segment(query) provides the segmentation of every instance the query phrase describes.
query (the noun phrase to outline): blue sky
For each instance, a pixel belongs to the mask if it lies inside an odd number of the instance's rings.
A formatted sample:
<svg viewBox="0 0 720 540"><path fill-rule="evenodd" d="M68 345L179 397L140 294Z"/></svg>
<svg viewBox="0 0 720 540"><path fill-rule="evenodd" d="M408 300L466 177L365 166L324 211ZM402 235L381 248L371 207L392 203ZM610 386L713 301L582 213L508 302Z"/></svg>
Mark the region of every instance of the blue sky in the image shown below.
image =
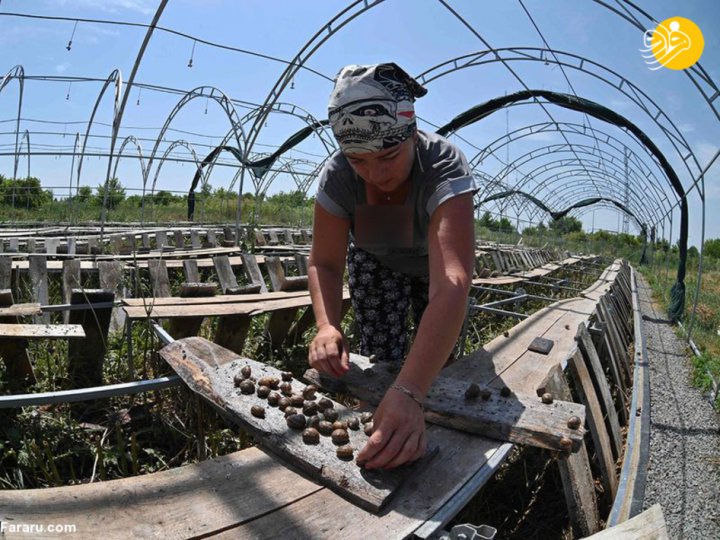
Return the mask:
<svg viewBox="0 0 720 540"><path fill-rule="evenodd" d="M589 0L460 0L447 2L478 32L474 35L437 0L387 0L348 23L313 53L306 65L330 78L345 64L395 61L415 76L445 61L492 47L545 47L522 5L526 8L550 47L605 66L643 91L675 124L703 167L716 154L720 137L720 122L684 72L665 69L651 71L641 58L642 32L600 4ZM428 94L415 105L420 118L439 126L473 105L523 88L508 66L531 88L572 92L617 111L643 129L665 154L687 187L691 179L681 157L651 117L625 94L597 77L567 67L564 72L554 63L514 61L504 64L495 62L456 71L428 83ZM311 37L347 5L348 1L170 0L158 25L193 37L290 61ZM22 64L26 76L106 78L117 68L126 82L145 33L145 28L78 22L73 35L74 22L0 16L0 74ZM283 63L199 44L188 38L157 30L143 59L135 82L187 91L200 86L213 86L234 100L261 104L285 67ZM59 195L66 194L71 180L72 156L38 155L72 151L76 132L83 134L103 83L25 80L21 132L29 131L31 149L30 172ZM643 147L619 128L555 106L547 106L550 116L538 106L522 105L497 113L465 129L453 138L470 159L508 131L548 121L586 125L613 137L649 162ZM158 0L1 0L0 14L7 13L148 23L157 9ZM720 3L714 0L642 0L635 3L659 21L677 15L692 19L703 31L706 46L700 62L716 83L720 83ZM170 125L161 154L172 140L186 140L201 157L229 131L228 119L215 103L198 98L183 108ZM182 95L132 88L120 135L138 137L144 157L150 154L160 129ZM318 118L324 118L331 83L324 77L302 70L279 100L296 104ZM14 125L20 88L15 80L0 92L0 174L13 175ZM477 166L487 176L495 179L509 162L543 146L564 142L558 134L543 133L511 142ZM260 132L254 151L267 152L305 124L295 116L274 114ZM713 211L720 199L720 162L706 176L706 237L720 237L720 215ZM87 149L107 150L112 118L112 92L106 92L100 103ZM157 189L187 191L194 165L167 162L158 174ZM127 188L141 189L142 183L136 152L128 147L118 166L118 177ZM621 219L616 211L600 208L582 215L585 227L617 230ZM95 186L104 180L107 157L88 157L84 163L80 183ZM317 138L309 138L287 156L318 163L327 154ZM503 181L512 184L544 163L569 157L565 154L549 154L509 173ZM663 192L672 195L656 165L650 163L646 171L659 177L657 190L637 188L636 206ZM696 191L691 197L691 244L700 241L700 199ZM237 169L217 166L209 181L215 187L228 186ZM267 193L295 189L292 177L279 173ZM572 144L593 145L589 139L570 135ZM29 160L21 158L18 175L26 175ZM613 150L601 143L596 151L608 157ZM312 171L312 165L297 164L300 172ZM190 156L182 146L173 155ZM237 110L241 116L249 111L238 103ZM616 0L603 1L621 10ZM678 238L676 211L673 238ZM420 128L434 129L423 121ZM72 34L72 48L65 49Z"/></svg>

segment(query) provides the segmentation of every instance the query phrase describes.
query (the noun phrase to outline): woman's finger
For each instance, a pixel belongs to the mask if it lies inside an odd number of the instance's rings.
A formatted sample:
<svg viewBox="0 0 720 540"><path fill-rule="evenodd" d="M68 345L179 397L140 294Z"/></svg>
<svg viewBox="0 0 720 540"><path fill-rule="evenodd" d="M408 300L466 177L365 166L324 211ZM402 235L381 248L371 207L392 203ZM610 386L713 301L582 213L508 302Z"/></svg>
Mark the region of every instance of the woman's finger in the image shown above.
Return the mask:
<svg viewBox="0 0 720 540"><path fill-rule="evenodd" d="M389 469L394 468L407 462L415 460L418 452L418 444L420 440L420 436L417 432L413 432L409 436L400 450L394 458L386 463L382 468Z"/></svg>

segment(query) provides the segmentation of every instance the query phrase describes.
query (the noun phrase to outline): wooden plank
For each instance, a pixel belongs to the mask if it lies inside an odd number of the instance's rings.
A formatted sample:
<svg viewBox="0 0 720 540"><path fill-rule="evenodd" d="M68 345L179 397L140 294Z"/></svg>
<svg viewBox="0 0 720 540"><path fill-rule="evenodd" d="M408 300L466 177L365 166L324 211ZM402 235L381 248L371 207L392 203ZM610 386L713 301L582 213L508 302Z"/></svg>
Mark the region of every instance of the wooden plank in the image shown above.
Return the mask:
<svg viewBox="0 0 720 540"><path fill-rule="evenodd" d="M168 274L164 259L150 259L148 263L151 281L152 291L154 297L169 297L171 294Z"/></svg>
<svg viewBox="0 0 720 540"><path fill-rule="evenodd" d="M203 323L204 317L198 316L179 319L172 319L170 323L169 330L170 335L177 339L197 335ZM200 296L206 296L210 297L214 295L216 288L216 284L188 283L183 283L181 289L181 295L197 297Z"/></svg>
<svg viewBox="0 0 720 540"><path fill-rule="evenodd" d="M6 305L0 304L0 317L10 317L33 316L40 315L42 311L39 303L23 303L19 304Z"/></svg>
<svg viewBox="0 0 720 540"><path fill-rule="evenodd" d="M63 288L62 293L63 303L70 303L70 299L72 294L72 290L82 288L81 277L80 260L76 259L67 259L63 261ZM69 318L69 311L65 311L63 314L63 320L65 324L68 324Z"/></svg>
<svg viewBox="0 0 720 540"><path fill-rule="evenodd" d="M615 353L615 358L622 372L625 388L631 383L631 376L628 358L628 349L621 340L614 319L610 316L603 300L598 303L597 309L603 323L605 324L610 343Z"/></svg>
<svg viewBox="0 0 720 540"><path fill-rule="evenodd" d="M201 280L197 262L195 259L188 259L183 261L183 268L185 275L186 281L190 283L197 283L201 282Z"/></svg>
<svg viewBox="0 0 720 540"><path fill-rule="evenodd" d="M49 305L48 279L47 275L46 256L35 255L28 258L29 266L29 274L31 285L33 300L43 305ZM35 322L47 324L50 322L50 314L43 314L35 317Z"/></svg>
<svg viewBox="0 0 720 540"><path fill-rule="evenodd" d="M582 442L585 428L574 429L568 428L568 420L575 415L584 423L585 411L582 405L558 400L547 406L534 396L512 394L504 398L497 389L478 388L478 396L469 400L464 396L469 383L441 376L433 382L424 402L426 420L431 423L507 441L560 451L577 450ZM395 379L395 373L389 373L382 364L370 364L366 357L350 354L350 371L339 380L326 378L313 369L306 371L305 378L318 384L340 391L339 383L357 398L378 405ZM487 400L479 396L485 391L491 392Z"/></svg>
<svg viewBox="0 0 720 540"><path fill-rule="evenodd" d="M4 361L6 367L8 379L14 384L24 388L26 384L34 384L36 379L27 349L27 341L19 338L18 339L4 340L0 343L0 356ZM19 322L16 314L11 311L13 307L13 297L10 289L0 290L0 323L5 324L16 324ZM36 303L37 311L39 311L39 307Z"/></svg>
<svg viewBox="0 0 720 540"><path fill-rule="evenodd" d="M12 281L12 257L5 255L0 257L0 290L7 289L11 289Z"/></svg>
<svg viewBox="0 0 720 540"><path fill-rule="evenodd" d="M238 295L217 295L210 299L206 298L189 298L176 296L163 298L156 298L152 301L158 306L176 306L187 305L185 306L213 303L226 303L255 302L272 301L284 299L309 297L309 291L300 291L286 292L274 292L258 293ZM135 298L125 298L122 302L129 307L147 304L147 299ZM349 294L347 289L344 290L345 296Z"/></svg>
<svg viewBox="0 0 720 540"><path fill-rule="evenodd" d="M190 231L191 235L191 245L193 249L200 249L203 247L200 235L200 231L196 229L193 229Z"/></svg>
<svg viewBox="0 0 720 540"><path fill-rule="evenodd" d="M261 287L260 292L264 293L268 292L265 282L258 265L258 260L255 255L246 253L241 253L241 258L243 263L243 267L247 274L249 281L254 284L259 284Z"/></svg>
<svg viewBox="0 0 720 540"><path fill-rule="evenodd" d="M227 255L220 255L212 258L215 267L215 271L223 294L227 294L228 290L234 290L238 289L238 285L236 277L231 266Z"/></svg>
<svg viewBox="0 0 720 540"><path fill-rule="evenodd" d="M669 538L664 518L660 504L656 503L648 509L632 518L618 525L608 528L589 537L587 540L666 540Z"/></svg>
<svg viewBox="0 0 720 540"><path fill-rule="evenodd" d="M78 324L82 326L86 337L82 340L70 340L68 348L68 375L73 388L100 386L102 382L102 371L107 345L107 339L111 313L111 308L96 308L92 309L74 310L70 312L70 324ZM71 305L79 305L112 302L114 298L114 291L100 289L77 289L72 292L71 299Z"/></svg>
<svg viewBox="0 0 720 540"><path fill-rule="evenodd" d="M76 528L73 534L64 537L121 539L134 538L197 538L231 528L288 505L325 489L288 469L258 448L254 447L199 463L135 477L64 487L20 490L0 490L0 519L4 523L46 525L71 522ZM61 538L45 534L42 538ZM8 532L8 538L15 537Z"/></svg>
<svg viewBox="0 0 720 540"><path fill-rule="evenodd" d="M183 249L185 246L185 241L183 233L179 230L174 230L173 233L175 245L176 250L177 249Z"/></svg>
<svg viewBox="0 0 720 540"><path fill-rule="evenodd" d="M625 411L627 408L627 384L624 376L621 372L621 368L617 359L617 354L611 343L607 325L604 323L599 322L601 335L600 340L604 354L598 351L600 359L604 360L612 377L614 385L617 390L616 395L616 409L618 412L621 425L625 425L626 416Z"/></svg>
<svg viewBox="0 0 720 540"><path fill-rule="evenodd" d="M581 353L577 351L569 358L569 368L574 381L574 387L581 401L585 405L587 413L587 420L592 436L598 463L605 492L609 497L608 502L614 500L617 490L618 481L615 471L615 465L609 437L604 421L601 408L599 403L586 365Z"/></svg>
<svg viewBox="0 0 720 540"><path fill-rule="evenodd" d="M43 339L84 338L85 334L81 326L77 325L56 325L34 324L12 324L0 323L0 338L5 339L12 338L35 339Z"/></svg>
<svg viewBox="0 0 720 540"><path fill-rule="evenodd" d="M97 263L100 288L106 290L114 291L114 300L122 300L126 293L125 285L123 277L123 263L120 261L100 261ZM122 309L112 308L109 332L114 332L123 328L125 321L125 313Z"/></svg>
<svg viewBox="0 0 720 540"><path fill-rule="evenodd" d="M302 470L317 481L369 511L379 511L404 479L427 463L424 459L415 464L391 470L366 470L359 467L353 462L340 460L335 454L335 447L327 437L320 437L318 445L304 445L300 432L288 428L283 412L255 394L241 394L233 383L233 379L243 366L251 367L253 377L274 376L280 380L280 371L270 366L244 358L204 339L195 337L176 341L161 349L160 354L178 373L191 389L216 406L232 420L255 435L258 443L268 450ZM362 429L356 431L348 430L349 443L355 454L365 445L368 437ZM338 403L333 402L333 409L338 412L340 420L348 420L357 414ZM264 418L256 418L249 412L252 406L262 407L266 413ZM305 385L293 379L290 383L294 393L301 393Z"/></svg>
<svg viewBox="0 0 720 540"><path fill-rule="evenodd" d="M266 334L268 335L271 348L276 349L280 348L282 344L288 336L299 309L298 307L290 307L290 308L274 311L271 314L268 320L266 328Z"/></svg>
<svg viewBox="0 0 720 540"><path fill-rule="evenodd" d="M560 454L557 462L563 486L563 490L573 531L575 537L587 536L599 530L600 522L596 500L595 487L586 446L583 442L578 452L567 455ZM554 365L545 378L546 384L545 389L557 399L570 401L572 397L569 387L562 369L559 365Z"/></svg>
<svg viewBox="0 0 720 540"><path fill-rule="evenodd" d="M247 315L229 315L219 317L217 329L214 338L215 343L238 354L242 354L244 345L251 327L251 316Z"/></svg>
<svg viewBox="0 0 720 540"><path fill-rule="evenodd" d="M619 458L622 446L622 438L620 432L618 415L614 405L605 374L590 335L584 323L581 323L578 327L577 337L580 350L589 366L591 377L593 381L596 392L599 396L603 414L606 419L613 448L613 454L616 459ZM626 413L623 408L623 415Z"/></svg>

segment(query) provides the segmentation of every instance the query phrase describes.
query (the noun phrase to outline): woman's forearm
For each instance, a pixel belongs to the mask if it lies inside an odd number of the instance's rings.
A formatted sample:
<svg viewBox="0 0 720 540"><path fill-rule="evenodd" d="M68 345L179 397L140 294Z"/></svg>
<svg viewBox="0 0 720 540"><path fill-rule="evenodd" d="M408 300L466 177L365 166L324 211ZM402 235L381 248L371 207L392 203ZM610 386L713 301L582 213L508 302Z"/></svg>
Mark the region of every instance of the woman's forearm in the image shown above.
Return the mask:
<svg viewBox="0 0 720 540"><path fill-rule="evenodd" d="M308 282L317 329L329 324L339 329L341 320L343 296L343 287L342 274L327 268L315 265L311 263L308 268Z"/></svg>
<svg viewBox="0 0 720 540"><path fill-rule="evenodd" d="M458 285L450 287L437 293L429 302L423 315L412 346L401 371L396 379L397 383L411 389L419 398L423 399L437 375L449 358L458 337L465 316L468 291L466 287Z"/></svg>

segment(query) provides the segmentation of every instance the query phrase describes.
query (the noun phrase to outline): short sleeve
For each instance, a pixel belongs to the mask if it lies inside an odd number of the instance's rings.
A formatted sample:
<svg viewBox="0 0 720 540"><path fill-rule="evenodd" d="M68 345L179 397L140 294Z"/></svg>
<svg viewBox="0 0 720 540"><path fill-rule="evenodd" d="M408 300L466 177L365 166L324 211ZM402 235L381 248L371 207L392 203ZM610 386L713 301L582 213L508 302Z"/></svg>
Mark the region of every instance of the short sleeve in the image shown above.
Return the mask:
<svg viewBox="0 0 720 540"><path fill-rule="evenodd" d="M434 188L426 203L426 212L430 216L434 213L435 209L448 200L459 195L476 191L475 181L466 158L460 149L448 141L443 140L433 142L430 162L428 164L427 172Z"/></svg>
<svg viewBox="0 0 720 540"><path fill-rule="evenodd" d="M318 179L318 190L316 196L316 200L326 211L335 216L345 219L351 219L353 214L354 204L354 195L352 187L352 175L348 170L349 166L343 167L342 161L345 159L338 153L330 157L319 174Z"/></svg>

